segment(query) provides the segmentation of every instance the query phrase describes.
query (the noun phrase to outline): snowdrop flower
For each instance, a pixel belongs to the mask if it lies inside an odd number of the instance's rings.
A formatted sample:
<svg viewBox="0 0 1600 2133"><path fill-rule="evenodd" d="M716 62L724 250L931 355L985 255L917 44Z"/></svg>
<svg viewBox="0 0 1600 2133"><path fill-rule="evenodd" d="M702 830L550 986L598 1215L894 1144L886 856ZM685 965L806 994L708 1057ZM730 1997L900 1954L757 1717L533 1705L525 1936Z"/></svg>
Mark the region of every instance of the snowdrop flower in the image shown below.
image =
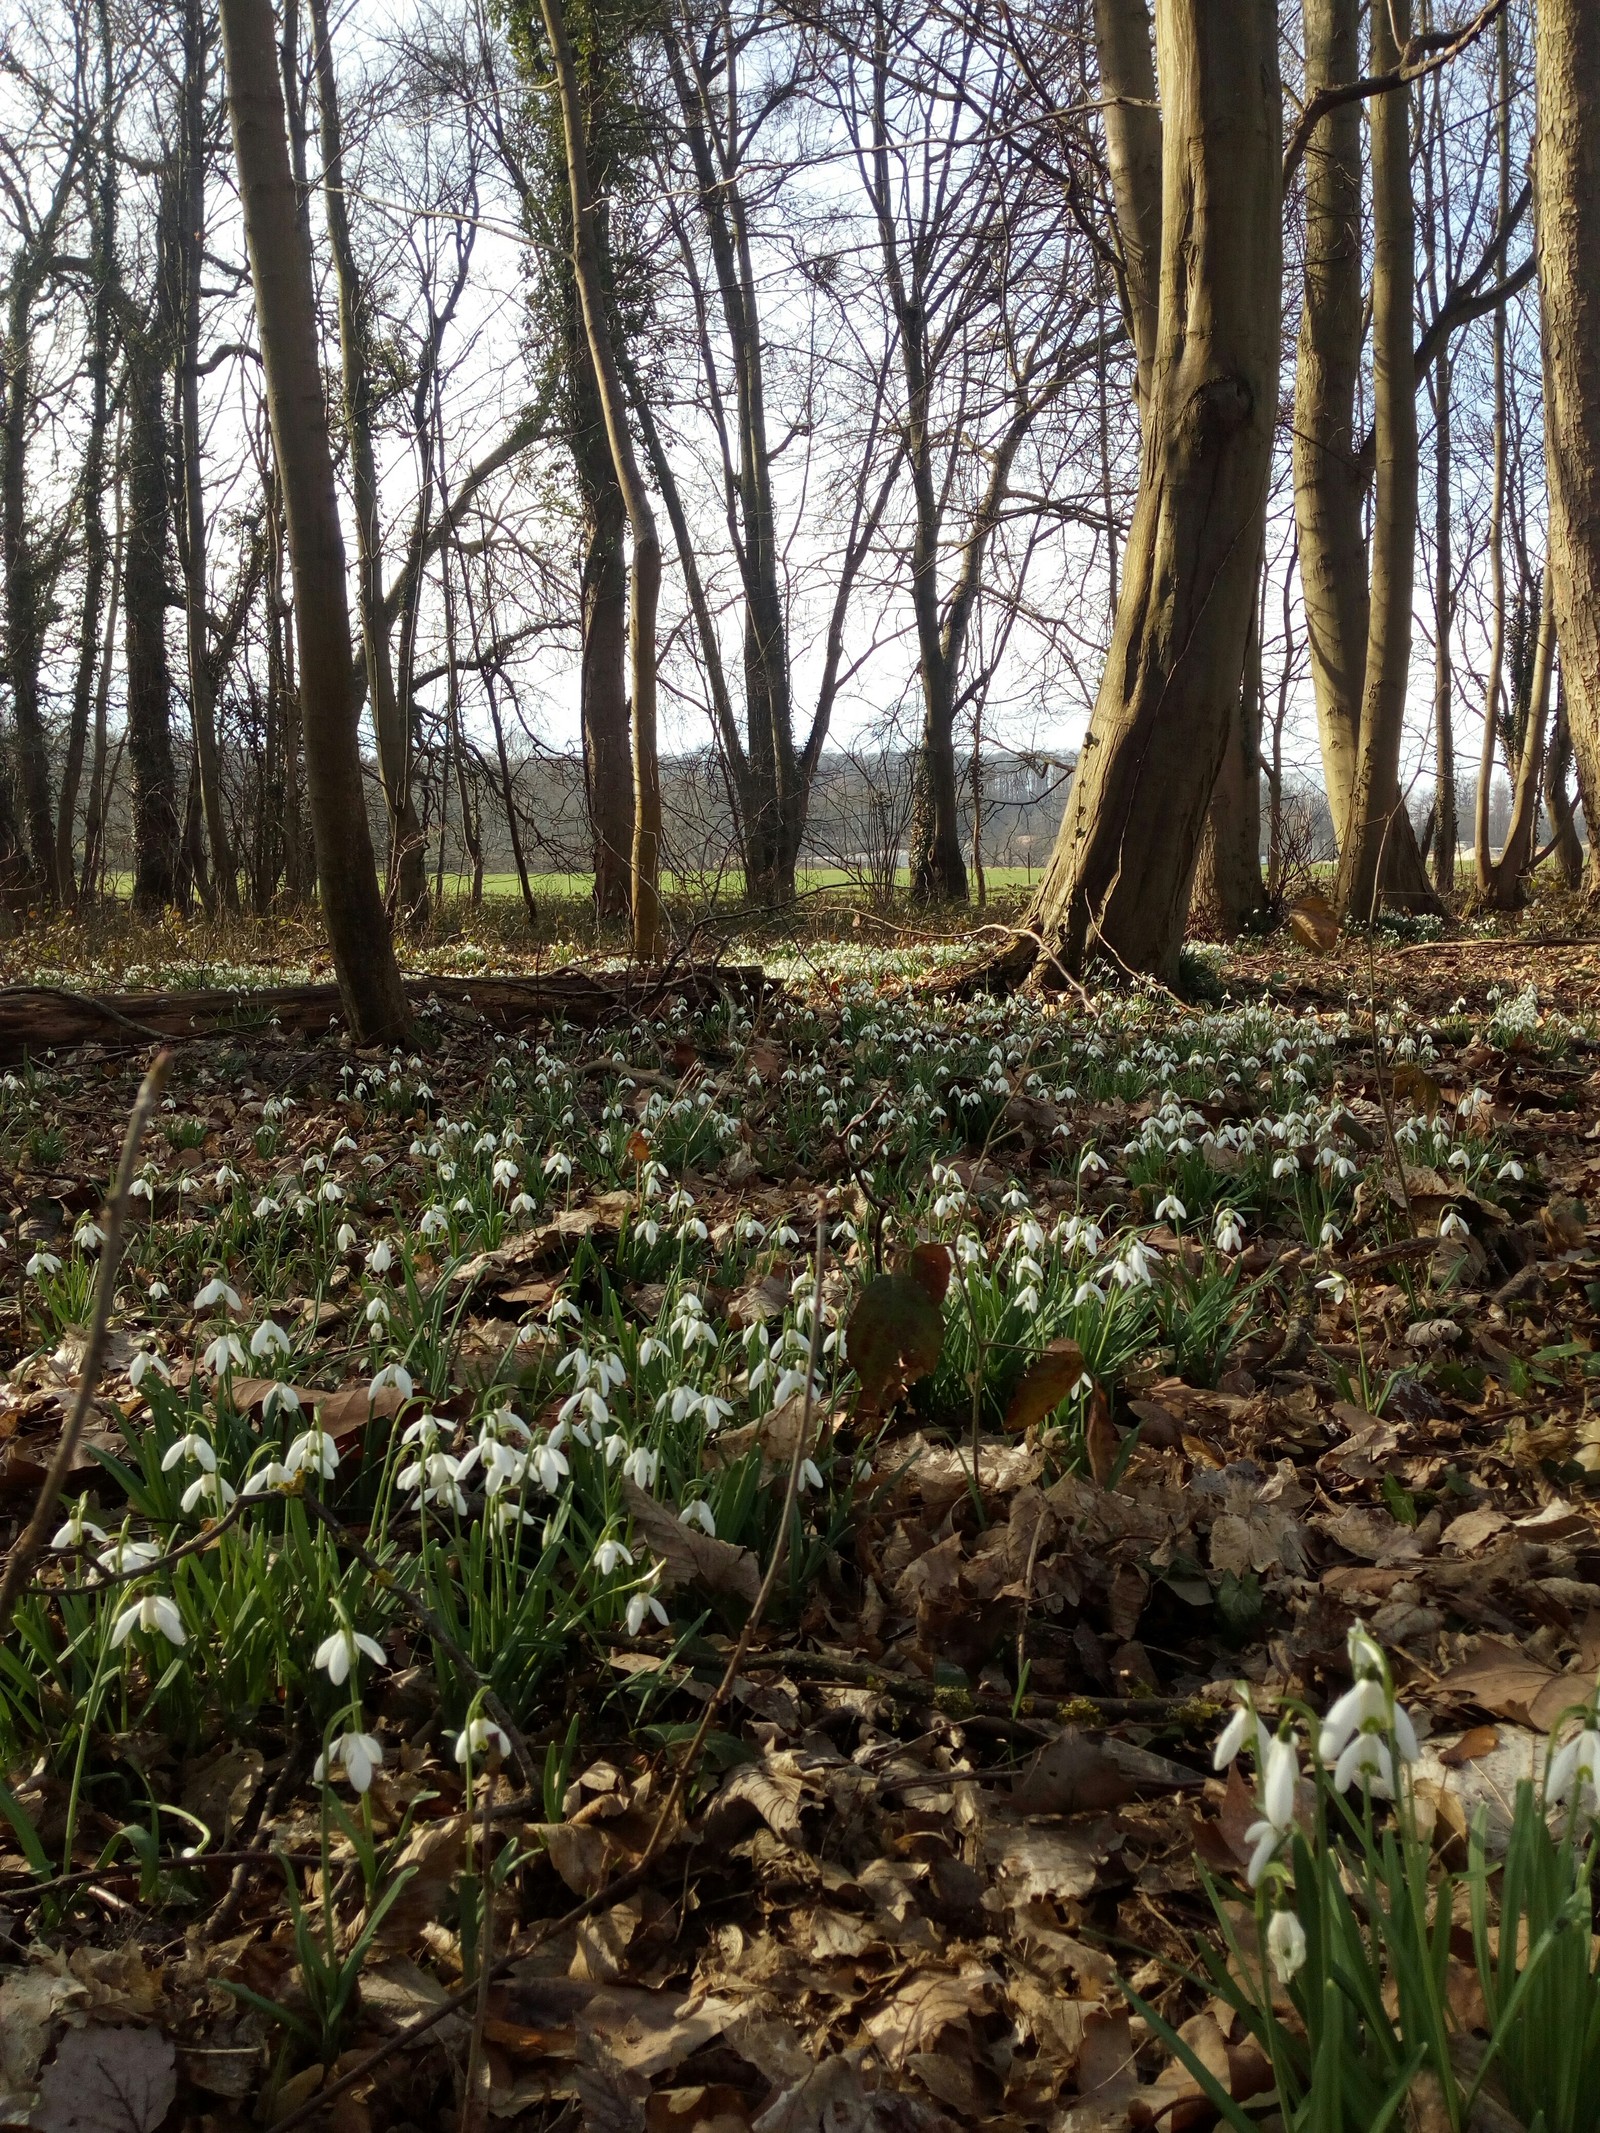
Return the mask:
<svg viewBox="0 0 1600 2133"><path fill-rule="evenodd" d="M107 1539L105 1530L86 1518L85 1499L80 1497L76 1506L69 1514L65 1522L52 1536L51 1547L58 1549L70 1549L84 1546L87 1537L101 1544Z"/></svg>
<svg viewBox="0 0 1600 2133"><path fill-rule="evenodd" d="M1119 1259L1112 1266L1112 1278L1123 1288L1147 1286L1152 1283L1152 1255L1138 1239L1129 1239Z"/></svg>
<svg viewBox="0 0 1600 2133"><path fill-rule="evenodd" d="M1273 1738L1260 1775L1259 1800L1261 1815L1245 1832L1245 1841L1255 1846L1247 1870L1247 1883L1252 1889L1258 1886L1268 1865L1293 1828L1298 1767L1294 1738Z"/></svg>
<svg viewBox="0 0 1600 2133"><path fill-rule="evenodd" d="M561 1150L552 1150L544 1159L541 1167L546 1178L553 1181L558 1178L569 1181L573 1173L573 1163L571 1157Z"/></svg>
<svg viewBox="0 0 1600 2133"><path fill-rule="evenodd" d="M622 1473L643 1491L652 1490L659 1474L659 1454L641 1446L630 1451L622 1462Z"/></svg>
<svg viewBox="0 0 1600 2133"><path fill-rule="evenodd" d="M1591 1724L1579 1732L1559 1749L1551 1759L1546 1779L1545 1798L1547 1806L1572 1798L1575 1803L1581 1803L1586 1794L1595 1790L1600 1769L1600 1734Z"/></svg>
<svg viewBox="0 0 1600 2133"><path fill-rule="evenodd" d="M1077 1168L1080 1177L1104 1174L1108 1166L1096 1150L1091 1148L1085 1150L1080 1157Z"/></svg>
<svg viewBox="0 0 1600 2133"><path fill-rule="evenodd" d="M1226 1254L1236 1254L1243 1249L1244 1235L1239 1216L1230 1208L1222 1208L1216 1214L1214 1235L1217 1249Z"/></svg>
<svg viewBox="0 0 1600 2133"><path fill-rule="evenodd" d="M426 1210L422 1216L419 1225L421 1234L431 1241L448 1232L449 1226L449 1216L446 1210L436 1205Z"/></svg>
<svg viewBox="0 0 1600 2133"><path fill-rule="evenodd" d="M1103 1308L1107 1300L1105 1290L1093 1280L1085 1280L1075 1289L1071 1301L1073 1307L1077 1308L1091 1302Z"/></svg>
<svg viewBox="0 0 1600 2133"><path fill-rule="evenodd" d="M608 1538L598 1545L593 1556L593 1566L601 1576L610 1576L620 1564L632 1568L635 1559L627 1547L619 1540Z"/></svg>
<svg viewBox="0 0 1600 2133"><path fill-rule="evenodd" d="M1343 1232L1330 1218L1323 1222L1320 1233L1320 1244L1323 1249L1330 1249L1337 1243L1342 1240Z"/></svg>
<svg viewBox="0 0 1600 2133"><path fill-rule="evenodd" d="M1299 1167L1297 1158L1287 1153L1275 1159L1272 1169L1272 1177L1276 1180L1296 1175Z"/></svg>
<svg viewBox="0 0 1600 2133"><path fill-rule="evenodd" d="M37 1279L42 1275L50 1275L60 1271L61 1261L56 1255L41 1248L32 1254L26 1264L26 1273L30 1278Z"/></svg>
<svg viewBox="0 0 1600 2133"><path fill-rule="evenodd" d="M1181 1222L1186 1219L1186 1210L1183 1203L1173 1194L1169 1193L1159 1202L1154 1211L1154 1219L1159 1222Z"/></svg>
<svg viewBox="0 0 1600 2133"><path fill-rule="evenodd" d="M489 1718L480 1715L472 1719L464 1730L456 1737L454 1752L457 1763L465 1766L470 1756L478 1756L488 1752L498 1761L511 1755L511 1741L503 1729Z"/></svg>
<svg viewBox="0 0 1600 2133"><path fill-rule="evenodd" d="M424 1454L432 1452L443 1438L451 1434L451 1426L432 1413L424 1412L403 1431L400 1440L403 1445L419 1443Z"/></svg>
<svg viewBox="0 0 1600 2133"><path fill-rule="evenodd" d="M669 1618L659 1599L653 1594L637 1592L628 1600L625 1619L627 1635L637 1637L647 1618L653 1617L664 1626L668 1624Z"/></svg>
<svg viewBox="0 0 1600 2133"><path fill-rule="evenodd" d="M1441 1238L1452 1239L1462 1239L1468 1237L1470 1233L1467 1223L1456 1210L1450 1209L1439 1221L1438 1234Z"/></svg>
<svg viewBox="0 0 1600 2133"><path fill-rule="evenodd" d="M374 1772L383 1764L384 1756L381 1742L373 1735L357 1731L350 1731L336 1737L325 1756L319 1756L314 1767L313 1777L320 1782L325 1780L330 1766L340 1766L355 1792L365 1794L370 1787Z"/></svg>
<svg viewBox="0 0 1600 2133"><path fill-rule="evenodd" d="M1331 1304L1336 1307L1342 1305L1348 1295L1348 1285L1343 1275L1335 1272L1318 1280L1314 1287L1327 1295Z"/></svg>
<svg viewBox="0 0 1600 2133"><path fill-rule="evenodd" d="M109 1641L113 1648L120 1648L136 1628L146 1634L158 1632L174 1645L180 1647L187 1643L187 1635L178 1609L170 1597L160 1594L147 1594L123 1610L116 1618Z"/></svg>
<svg viewBox="0 0 1600 2133"><path fill-rule="evenodd" d="M287 1356L292 1346L289 1337L282 1327L269 1318L262 1323L252 1335L249 1345L251 1354L259 1360L269 1361L278 1356Z"/></svg>
<svg viewBox="0 0 1600 2133"><path fill-rule="evenodd" d="M110 1573L119 1575L149 1567L160 1559L161 1550L150 1543L120 1538L97 1554L96 1560L100 1567Z"/></svg>
<svg viewBox="0 0 1600 2133"><path fill-rule="evenodd" d="M191 1459L207 1472L215 1472L217 1463L214 1450L208 1440L192 1432L178 1438L167 1450L161 1461L162 1472L170 1471L186 1458Z"/></svg>
<svg viewBox="0 0 1600 2133"><path fill-rule="evenodd" d="M1276 1910L1269 1924L1267 1936L1267 1952L1274 1971L1280 1983L1287 1985L1305 1965L1308 1951L1306 1934L1299 1918L1291 1909Z"/></svg>
<svg viewBox="0 0 1600 2133"><path fill-rule="evenodd" d="M346 1624L331 1634L320 1643L314 1654L313 1665L325 1669L334 1687L342 1686L350 1676L357 1657L364 1654L380 1667L387 1663L384 1648L371 1636L354 1630Z"/></svg>
<svg viewBox="0 0 1600 2133"><path fill-rule="evenodd" d="M546 1315L546 1321L551 1327L566 1321L575 1324L582 1324L582 1313L569 1297L563 1295L553 1300L549 1306ZM641 1362L643 1357L641 1347Z"/></svg>
<svg viewBox="0 0 1600 2133"><path fill-rule="evenodd" d="M336 1251L342 1255L351 1253L356 1247L358 1240L357 1233L350 1223L346 1222L341 1224L336 1232L334 1241Z"/></svg>
<svg viewBox="0 0 1600 2133"><path fill-rule="evenodd" d="M1215 1744L1213 1756L1213 1769L1219 1773L1226 1768L1247 1745L1253 1750L1260 1770L1265 1768L1272 1743L1272 1735L1257 1712L1249 1689L1241 1685L1237 1692L1238 1704Z"/></svg>
<svg viewBox="0 0 1600 2133"><path fill-rule="evenodd" d="M703 1499L695 1499L681 1506L679 1513L680 1524L696 1526L712 1539L716 1537L715 1518L708 1503Z"/></svg>
<svg viewBox="0 0 1600 2133"><path fill-rule="evenodd" d="M507 1189L514 1184L520 1173L519 1166L509 1158L502 1156L496 1159L492 1167L492 1183L503 1189Z"/></svg>
<svg viewBox="0 0 1600 2133"><path fill-rule="evenodd" d="M459 1485L460 1465L449 1453L431 1450L397 1474L397 1485L405 1489L415 1489L422 1503L444 1504L460 1516L467 1511L467 1500Z"/></svg>
<svg viewBox="0 0 1600 2133"><path fill-rule="evenodd" d="M1395 1702L1391 1672L1381 1647L1359 1621L1349 1632L1348 1651L1354 1682L1331 1706L1323 1722L1318 1743L1319 1760L1333 1766L1334 1787L1342 1792L1358 1777L1376 1796L1393 1798L1396 1778L1395 1754L1402 1764L1415 1761L1420 1750L1411 1717Z"/></svg>
<svg viewBox="0 0 1600 2133"><path fill-rule="evenodd" d="M413 1395L413 1380L404 1365L397 1361L385 1366L376 1373L369 1386L369 1399L374 1398L385 1389L392 1389L398 1392L403 1400L409 1400Z"/></svg>
<svg viewBox="0 0 1600 2133"><path fill-rule="evenodd" d="M799 1491L803 1493L810 1489L821 1489L823 1485L823 1478L813 1459L807 1458L801 1462L797 1485Z"/></svg>
<svg viewBox="0 0 1600 2133"><path fill-rule="evenodd" d="M262 1195L252 1207L253 1217L259 1221L265 1221L281 1212L281 1203L269 1195Z"/></svg>
<svg viewBox="0 0 1600 2133"><path fill-rule="evenodd" d="M263 1418L270 1423L282 1412L298 1412L302 1405L299 1393L292 1385L279 1380L270 1385L263 1400Z"/></svg>
<svg viewBox="0 0 1600 2133"><path fill-rule="evenodd" d="M241 1182L239 1174L229 1165L225 1163L218 1168L214 1176L214 1188L219 1193L229 1190Z"/></svg>
<svg viewBox="0 0 1600 2133"><path fill-rule="evenodd" d="M296 1477L287 1466L274 1458L251 1472L244 1481L241 1493L248 1498L269 1491L283 1491L292 1487Z"/></svg>
<svg viewBox="0 0 1600 2133"><path fill-rule="evenodd" d="M371 1246L366 1255L366 1266L369 1272L380 1277L387 1273L393 1265L394 1257L392 1247L386 1239L380 1238Z"/></svg>
<svg viewBox="0 0 1600 2133"><path fill-rule="evenodd" d="M530 1454L530 1467L538 1482L539 1487L547 1494L556 1494L562 1480L570 1474L570 1467L560 1443L563 1427L559 1423L542 1444Z"/></svg>
<svg viewBox="0 0 1600 2133"><path fill-rule="evenodd" d="M163 1383L171 1383L171 1372L163 1359L153 1352L141 1350L130 1359L127 1375L131 1386L137 1390L147 1374L154 1373Z"/></svg>
<svg viewBox="0 0 1600 2133"><path fill-rule="evenodd" d="M218 1511L225 1511L234 1501L237 1493L224 1476L215 1472L204 1472L191 1483L180 1498L181 1508L186 1512L191 1512L203 1501L213 1502Z"/></svg>
<svg viewBox="0 0 1600 2133"><path fill-rule="evenodd" d="M229 1332L220 1335L207 1346L202 1357L203 1366L214 1376L222 1376L234 1369L244 1369L247 1360L244 1349L236 1335Z"/></svg>
<svg viewBox="0 0 1600 2133"><path fill-rule="evenodd" d="M105 1240L105 1231L91 1218L86 1216L79 1221L74 1230L73 1241L80 1249L91 1252L98 1250Z"/></svg>
<svg viewBox="0 0 1600 2133"><path fill-rule="evenodd" d="M314 1427L298 1435L289 1446L285 1459L286 1471L291 1475L314 1472L324 1479L331 1479L339 1464L339 1452L331 1436L319 1427Z"/></svg>
<svg viewBox="0 0 1600 2133"><path fill-rule="evenodd" d="M1524 1179L1526 1174L1523 1164L1515 1160L1509 1160L1500 1166L1496 1174L1497 1181L1521 1183Z"/></svg>
<svg viewBox="0 0 1600 2133"><path fill-rule="evenodd" d="M220 1304L230 1311L236 1313L241 1309L239 1293L220 1277L215 1277L196 1293L193 1307L196 1313L207 1311Z"/></svg>

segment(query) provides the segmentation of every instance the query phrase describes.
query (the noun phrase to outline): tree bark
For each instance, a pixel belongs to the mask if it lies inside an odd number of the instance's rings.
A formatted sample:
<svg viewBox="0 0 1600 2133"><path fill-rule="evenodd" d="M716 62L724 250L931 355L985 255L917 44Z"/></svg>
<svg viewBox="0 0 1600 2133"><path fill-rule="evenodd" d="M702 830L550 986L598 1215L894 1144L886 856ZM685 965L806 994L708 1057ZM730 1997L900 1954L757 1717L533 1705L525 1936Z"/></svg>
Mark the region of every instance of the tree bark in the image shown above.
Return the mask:
<svg viewBox="0 0 1600 2133"><path fill-rule="evenodd" d="M1435 601L1436 635L1434 690L1435 757L1435 833L1432 858L1432 881L1442 899L1454 896L1459 833L1453 727L1453 662L1452 645L1455 599L1452 542L1452 411L1453 365L1447 352L1440 357L1436 373Z"/></svg>
<svg viewBox="0 0 1600 2133"><path fill-rule="evenodd" d="M661 574L661 550L652 507L637 461L628 422L627 404L615 353L595 225L596 210L589 174L582 96L562 0L541 0L541 12L552 60L562 124L573 219L574 269L606 432L633 539L630 581L630 658L634 787L631 899L633 951L641 962L657 960L665 941L659 883L661 800L657 754L656 663L656 620Z"/></svg>
<svg viewBox="0 0 1600 2133"><path fill-rule="evenodd" d="M98 168L89 203L94 289L86 363L90 385L90 410L82 476L84 568L77 655L59 801L55 863L56 893L65 904L75 900L77 891L76 850L77 805L96 694L95 681L101 644L109 543L104 508L114 317L113 286L116 274L116 212L119 175L116 159L113 53L108 0L98 0L101 115Z"/></svg>
<svg viewBox="0 0 1600 2133"><path fill-rule="evenodd" d="M1262 689L1261 616L1259 597L1253 607L1242 682L1207 817L1192 893L1192 908L1216 925L1224 938L1233 939L1263 910L1264 896L1260 854Z"/></svg>
<svg viewBox="0 0 1600 2133"><path fill-rule="evenodd" d="M1137 364L1136 393L1142 421L1150 402L1157 336L1161 266L1162 126L1147 0L1094 0L1095 44L1118 242L1118 289Z"/></svg>
<svg viewBox="0 0 1600 2133"><path fill-rule="evenodd" d="M1098 947L1129 968L1168 972L1176 964L1203 825L1238 701L1255 600L1276 408L1281 268L1281 142L1276 9L1271 0L1158 0L1158 68L1163 89L1163 233L1159 329L1140 485L1110 653L1054 853L1028 923L1046 943L1051 963L1076 971Z"/></svg>
<svg viewBox="0 0 1600 2133"><path fill-rule="evenodd" d="M219 0L238 174L272 433L285 510L299 649L305 767L320 891L339 987L352 1033L361 1044L400 1041L410 1035L411 1021L380 892L367 817L350 667L352 655L343 543L323 397L309 250L297 217L296 189L290 169L271 0Z"/></svg>
<svg viewBox="0 0 1600 2133"><path fill-rule="evenodd" d="M1492 343L1492 487L1488 542L1491 600L1489 663L1474 817L1474 862L1478 897L1497 902L1504 890L1497 875L1490 844L1490 816L1497 743L1501 732L1506 644L1505 527L1508 477L1507 314L1504 301L1494 309ZM1506 228L1510 199L1509 39L1507 17L1502 13L1498 26L1498 46L1496 136L1498 171L1497 230Z"/></svg>
<svg viewBox="0 0 1600 2133"><path fill-rule="evenodd" d="M1296 366L1293 466L1301 577L1324 775L1336 836L1343 843L1355 773L1369 625L1369 593L1362 511L1365 481L1357 456L1356 397L1364 329L1361 107L1352 101L1325 114L1311 137L1305 163L1305 287ZM1304 0L1306 94L1359 77L1358 0Z"/></svg>
<svg viewBox="0 0 1600 2133"><path fill-rule="evenodd" d="M1570 736L1591 839L1599 828L1589 804L1600 799L1600 279L1594 268L1600 256L1600 13L1589 0L1539 0L1535 34L1536 92L1537 243L1542 311L1544 419L1549 505L1549 566ZM1600 895L1592 844L1586 892Z"/></svg>
<svg viewBox="0 0 1600 2133"><path fill-rule="evenodd" d="M1572 767L1573 751L1567 718L1564 683L1558 673L1552 734L1544 771L1545 802L1552 828L1554 853L1563 885L1570 891L1577 891L1583 883L1583 848L1577 829L1572 798L1566 783Z"/></svg>
<svg viewBox="0 0 1600 2133"><path fill-rule="evenodd" d="M380 776L388 812L391 873L398 907L412 924L421 921L427 905L426 850L413 792L413 750L396 692L389 622L384 606L382 520L373 436L373 393L367 355L366 289L352 241L344 179L342 126L327 0L310 0L325 208L337 295L344 414L348 437L357 544L357 604Z"/></svg>
<svg viewBox="0 0 1600 2133"><path fill-rule="evenodd" d="M177 901L182 827L171 733L171 681L166 635L166 562L170 523L164 390L166 367L158 318L130 337L128 356L126 523L123 587L126 712L132 784L134 857L133 904L140 913L152 916Z"/></svg>
<svg viewBox="0 0 1600 2133"><path fill-rule="evenodd" d="M1403 92L1379 96L1370 107L1374 212L1373 338L1377 481L1372 539L1370 616L1358 743L1347 824L1341 848L1336 900L1341 913L1368 922L1376 913L1388 853L1405 838L1416 851L1399 788L1398 773L1410 661L1418 496L1418 447L1415 397L1413 255L1415 219L1409 168L1409 103ZM1396 37L1409 35L1410 0L1389 0L1372 10L1371 71L1377 75L1399 64Z"/></svg>
<svg viewBox="0 0 1600 2133"><path fill-rule="evenodd" d="M587 808L592 842L595 912L601 924L628 918L634 811L629 739L626 508L612 461L574 286L569 351L569 388L572 405L569 442L583 508L583 550L581 572L582 630L580 709Z"/></svg>
<svg viewBox="0 0 1600 2133"><path fill-rule="evenodd" d="M1539 630L1523 730L1522 744L1513 785L1511 815L1504 846L1497 860L1487 853L1485 836L1478 858L1479 901L1487 908L1506 911L1519 909L1527 902L1537 843L1538 808L1550 703L1555 648L1552 576L1547 567L1542 593Z"/></svg>

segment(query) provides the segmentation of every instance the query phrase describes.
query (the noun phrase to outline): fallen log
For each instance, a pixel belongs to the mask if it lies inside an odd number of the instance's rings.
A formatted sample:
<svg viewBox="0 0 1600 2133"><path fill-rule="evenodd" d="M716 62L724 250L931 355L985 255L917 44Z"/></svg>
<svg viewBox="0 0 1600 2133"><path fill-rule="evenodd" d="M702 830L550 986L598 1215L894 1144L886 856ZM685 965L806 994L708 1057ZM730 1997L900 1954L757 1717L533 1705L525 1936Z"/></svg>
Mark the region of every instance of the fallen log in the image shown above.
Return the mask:
<svg viewBox="0 0 1600 2133"><path fill-rule="evenodd" d="M117 1049L271 1031L319 1036L342 1019L338 988L330 984L106 995L44 986L0 987L0 1065L13 1063L94 1043ZM567 966L536 977L425 977L406 979L406 989L425 1025L430 1011L472 1015L505 1030L566 1022L584 1027L663 1014L679 999L696 1009L735 997L754 1014L766 988L765 974L758 966L693 965L665 972L600 973Z"/></svg>

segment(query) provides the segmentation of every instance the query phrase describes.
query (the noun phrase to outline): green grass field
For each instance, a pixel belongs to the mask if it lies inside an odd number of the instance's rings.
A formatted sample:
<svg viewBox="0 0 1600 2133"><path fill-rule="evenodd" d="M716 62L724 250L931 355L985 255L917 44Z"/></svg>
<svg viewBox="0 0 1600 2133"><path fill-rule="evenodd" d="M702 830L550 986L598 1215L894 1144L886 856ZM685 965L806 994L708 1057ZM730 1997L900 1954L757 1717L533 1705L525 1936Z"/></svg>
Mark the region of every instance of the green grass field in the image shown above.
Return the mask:
<svg viewBox="0 0 1600 2133"><path fill-rule="evenodd" d="M716 896L724 904L741 901L742 875L734 870L722 876L664 874L661 888L668 896L687 896L703 900ZM530 875L531 888L537 899L555 902L587 900L592 877L580 872L541 872ZM805 868L796 878L801 894L861 889L845 870L836 868ZM990 891L1030 887L1038 878L1039 869L1012 867L987 867L985 879ZM485 873L484 892L485 899L517 899L521 887L514 871ZM445 898L467 898L471 888L471 875L447 872L444 877ZM106 878L108 891L116 900L125 901L131 896L132 876L126 872L112 872ZM897 886L908 887L908 873L901 869Z"/></svg>

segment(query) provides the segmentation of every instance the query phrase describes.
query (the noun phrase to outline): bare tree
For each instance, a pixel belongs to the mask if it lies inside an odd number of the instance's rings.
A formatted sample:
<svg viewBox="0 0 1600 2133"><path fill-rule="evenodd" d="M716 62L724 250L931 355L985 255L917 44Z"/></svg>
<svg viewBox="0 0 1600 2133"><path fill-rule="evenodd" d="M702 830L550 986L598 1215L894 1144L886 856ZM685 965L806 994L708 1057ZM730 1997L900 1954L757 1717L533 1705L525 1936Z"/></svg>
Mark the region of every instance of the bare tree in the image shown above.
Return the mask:
<svg viewBox="0 0 1600 2133"><path fill-rule="evenodd" d="M277 65L271 0L221 0L220 12L236 157L276 462L283 492L301 669L300 693L308 792L323 909L345 1011L360 1042L394 1041L409 1035L410 1017L379 890L367 821L358 746L344 552L326 424L309 251L298 215Z"/></svg>

